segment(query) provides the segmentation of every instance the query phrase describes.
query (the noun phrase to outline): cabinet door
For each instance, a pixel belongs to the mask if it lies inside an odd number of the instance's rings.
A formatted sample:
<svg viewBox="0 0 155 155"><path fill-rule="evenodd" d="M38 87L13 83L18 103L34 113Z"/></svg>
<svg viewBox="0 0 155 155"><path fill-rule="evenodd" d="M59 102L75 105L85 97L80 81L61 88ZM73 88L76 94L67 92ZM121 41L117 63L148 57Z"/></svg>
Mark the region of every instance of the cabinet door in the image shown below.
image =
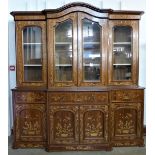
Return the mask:
<svg viewBox="0 0 155 155"><path fill-rule="evenodd" d="M43 21L17 21L16 24L16 37L17 57L17 85L20 86L46 86L46 77L47 79L46 70L47 67L46 62L46 23Z"/></svg>
<svg viewBox="0 0 155 155"><path fill-rule="evenodd" d="M48 59L48 71L49 87L56 86L72 86L77 85L77 21L76 23L77 18L77 14L76 13L72 13L70 14L65 16L61 18L56 19L48 20L48 54L49 52Z"/></svg>
<svg viewBox="0 0 155 155"><path fill-rule="evenodd" d="M83 86L89 86L104 85L106 81L107 77L106 76L106 67L107 69L106 63L107 43L107 21L103 19L96 18L86 14L82 13L78 13L78 63L78 85Z"/></svg>
<svg viewBox="0 0 155 155"><path fill-rule="evenodd" d="M45 142L46 140L46 126L45 117L46 117L45 113L46 113L45 109L45 105L43 104L23 104L18 103L15 107L15 136L16 142L29 142L29 144L31 144L30 142Z"/></svg>
<svg viewBox="0 0 155 155"><path fill-rule="evenodd" d="M78 106L71 106L67 105L63 106L58 106L50 104L49 108L48 117L49 115L48 122L48 136L49 138L48 145L57 144L77 144L79 141L79 133L78 128L79 130L78 121L79 123L78 116Z"/></svg>
<svg viewBox="0 0 155 155"><path fill-rule="evenodd" d="M109 56L108 75L109 75L108 79L108 83L113 85L128 85L132 84L136 85L138 81L138 33L138 21L124 20L115 20L109 22L109 33L110 31L109 38Z"/></svg>
<svg viewBox="0 0 155 155"><path fill-rule="evenodd" d="M108 105L89 105L85 106L80 106L80 143L85 144L100 144L107 143L108 141Z"/></svg>
<svg viewBox="0 0 155 155"><path fill-rule="evenodd" d="M143 134L142 130L143 126L143 104L141 103L112 103L111 108L111 130L110 128L111 134L111 138L113 145L117 146L134 145L141 144L144 142L140 141L144 138L142 138Z"/></svg>

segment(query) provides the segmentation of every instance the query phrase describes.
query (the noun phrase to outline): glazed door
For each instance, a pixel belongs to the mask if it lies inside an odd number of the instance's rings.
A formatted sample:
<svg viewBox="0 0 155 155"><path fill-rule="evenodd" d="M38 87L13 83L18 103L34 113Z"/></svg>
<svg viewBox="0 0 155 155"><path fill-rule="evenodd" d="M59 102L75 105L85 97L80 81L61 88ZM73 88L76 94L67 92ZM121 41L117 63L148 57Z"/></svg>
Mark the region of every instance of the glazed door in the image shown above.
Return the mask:
<svg viewBox="0 0 155 155"><path fill-rule="evenodd" d="M109 33L110 31L109 40L109 54L108 75L109 75L108 79L108 83L111 85L127 85L134 84L134 85L138 84L138 21L122 20L115 20L109 22Z"/></svg>
<svg viewBox="0 0 155 155"><path fill-rule="evenodd" d="M106 79L106 67L107 69L106 63L107 43L107 31L106 20L96 18L84 13L78 13L78 85L81 86L94 86L105 85Z"/></svg>
<svg viewBox="0 0 155 155"><path fill-rule="evenodd" d="M100 144L107 143L108 141L108 105L88 105L84 106L80 106L80 143L83 144Z"/></svg>
<svg viewBox="0 0 155 155"><path fill-rule="evenodd" d="M16 30L17 34L16 36L17 56L17 86L40 86L45 87L47 83L46 80L47 79L46 70L47 67L46 62L46 23L43 21L17 21L16 24Z"/></svg>
<svg viewBox="0 0 155 155"><path fill-rule="evenodd" d="M65 16L61 18L56 19L48 20L48 54L49 52L48 59L48 71L49 75L48 79L49 87L56 86L73 86L77 85L77 20L77 15L76 13L72 13L70 14Z"/></svg>

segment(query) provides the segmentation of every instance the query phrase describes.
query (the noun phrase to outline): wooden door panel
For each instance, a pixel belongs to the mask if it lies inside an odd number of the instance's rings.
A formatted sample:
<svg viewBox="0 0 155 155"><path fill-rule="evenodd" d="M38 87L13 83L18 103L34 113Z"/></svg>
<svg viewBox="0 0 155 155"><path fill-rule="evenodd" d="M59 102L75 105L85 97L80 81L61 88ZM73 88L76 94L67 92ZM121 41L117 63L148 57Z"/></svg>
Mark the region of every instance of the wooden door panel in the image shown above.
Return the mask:
<svg viewBox="0 0 155 155"><path fill-rule="evenodd" d="M119 103L115 104L113 103L111 106L111 132L112 130L111 135L112 140L127 140L139 138L142 136L142 103L124 103L123 105Z"/></svg>
<svg viewBox="0 0 155 155"><path fill-rule="evenodd" d="M80 143L87 144L94 143L92 144L99 143L106 143L108 140L108 105L94 105L90 106L80 106Z"/></svg>
<svg viewBox="0 0 155 155"><path fill-rule="evenodd" d="M78 133L79 135L78 116L78 106L71 106L65 105L67 106L62 106L50 105L49 110L49 145L52 144L67 144L78 143L79 139Z"/></svg>
<svg viewBox="0 0 155 155"><path fill-rule="evenodd" d="M41 104L17 104L15 108L16 113L15 114L15 122L16 120L15 126L16 134L15 132L16 141L33 141L31 142L38 141L45 141L46 139L46 122L45 124L46 117L45 113L46 113L45 109L45 105Z"/></svg>

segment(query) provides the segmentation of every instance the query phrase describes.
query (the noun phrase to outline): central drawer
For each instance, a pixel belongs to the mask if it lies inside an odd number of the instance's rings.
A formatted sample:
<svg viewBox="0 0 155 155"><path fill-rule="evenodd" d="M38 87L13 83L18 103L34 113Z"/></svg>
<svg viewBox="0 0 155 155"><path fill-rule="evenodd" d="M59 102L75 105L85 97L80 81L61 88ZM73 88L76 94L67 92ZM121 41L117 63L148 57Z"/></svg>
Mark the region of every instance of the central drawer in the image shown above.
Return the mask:
<svg viewBox="0 0 155 155"><path fill-rule="evenodd" d="M48 95L48 101L49 103L56 102L64 102L62 103L68 102L66 103L71 102L79 103L82 102L80 103L86 102L90 103L93 102L91 103L101 102L108 103L108 92L49 92Z"/></svg>

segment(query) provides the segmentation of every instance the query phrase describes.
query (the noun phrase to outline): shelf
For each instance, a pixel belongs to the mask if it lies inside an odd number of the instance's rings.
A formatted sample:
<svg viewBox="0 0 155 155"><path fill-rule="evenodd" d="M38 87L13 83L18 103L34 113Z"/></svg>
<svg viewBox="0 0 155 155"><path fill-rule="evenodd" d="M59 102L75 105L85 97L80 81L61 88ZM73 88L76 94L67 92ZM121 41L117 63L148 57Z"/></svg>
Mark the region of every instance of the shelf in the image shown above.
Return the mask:
<svg viewBox="0 0 155 155"><path fill-rule="evenodd" d="M33 67L42 66L42 64L24 64L24 67L30 67L28 66Z"/></svg>
<svg viewBox="0 0 155 155"><path fill-rule="evenodd" d="M57 64L54 66L59 67L72 67L72 64Z"/></svg>
<svg viewBox="0 0 155 155"><path fill-rule="evenodd" d="M101 81L99 80L84 80L84 82L94 82L92 83L96 82L97 83Z"/></svg>
<svg viewBox="0 0 155 155"><path fill-rule="evenodd" d="M83 42L83 44L94 44L92 45L96 44L98 44L96 45L100 44L100 42Z"/></svg>
<svg viewBox="0 0 155 155"><path fill-rule="evenodd" d="M112 64L115 66L119 65L120 66L131 66L131 64Z"/></svg>
<svg viewBox="0 0 155 155"><path fill-rule="evenodd" d="M55 45L68 45L72 44L72 42L55 42Z"/></svg>
<svg viewBox="0 0 155 155"><path fill-rule="evenodd" d="M121 45L119 44L124 45L131 45L131 42L115 42L112 44L117 45Z"/></svg>
<svg viewBox="0 0 155 155"><path fill-rule="evenodd" d="M42 43L23 43L23 45L42 45Z"/></svg>
<svg viewBox="0 0 155 155"><path fill-rule="evenodd" d="M89 64L85 64L82 66L86 67L84 66L89 67L93 67L100 66L100 64L95 64L91 63Z"/></svg>
<svg viewBox="0 0 155 155"><path fill-rule="evenodd" d="M71 50L55 50L55 53L60 53L67 52L65 53L70 52L74 52Z"/></svg>

